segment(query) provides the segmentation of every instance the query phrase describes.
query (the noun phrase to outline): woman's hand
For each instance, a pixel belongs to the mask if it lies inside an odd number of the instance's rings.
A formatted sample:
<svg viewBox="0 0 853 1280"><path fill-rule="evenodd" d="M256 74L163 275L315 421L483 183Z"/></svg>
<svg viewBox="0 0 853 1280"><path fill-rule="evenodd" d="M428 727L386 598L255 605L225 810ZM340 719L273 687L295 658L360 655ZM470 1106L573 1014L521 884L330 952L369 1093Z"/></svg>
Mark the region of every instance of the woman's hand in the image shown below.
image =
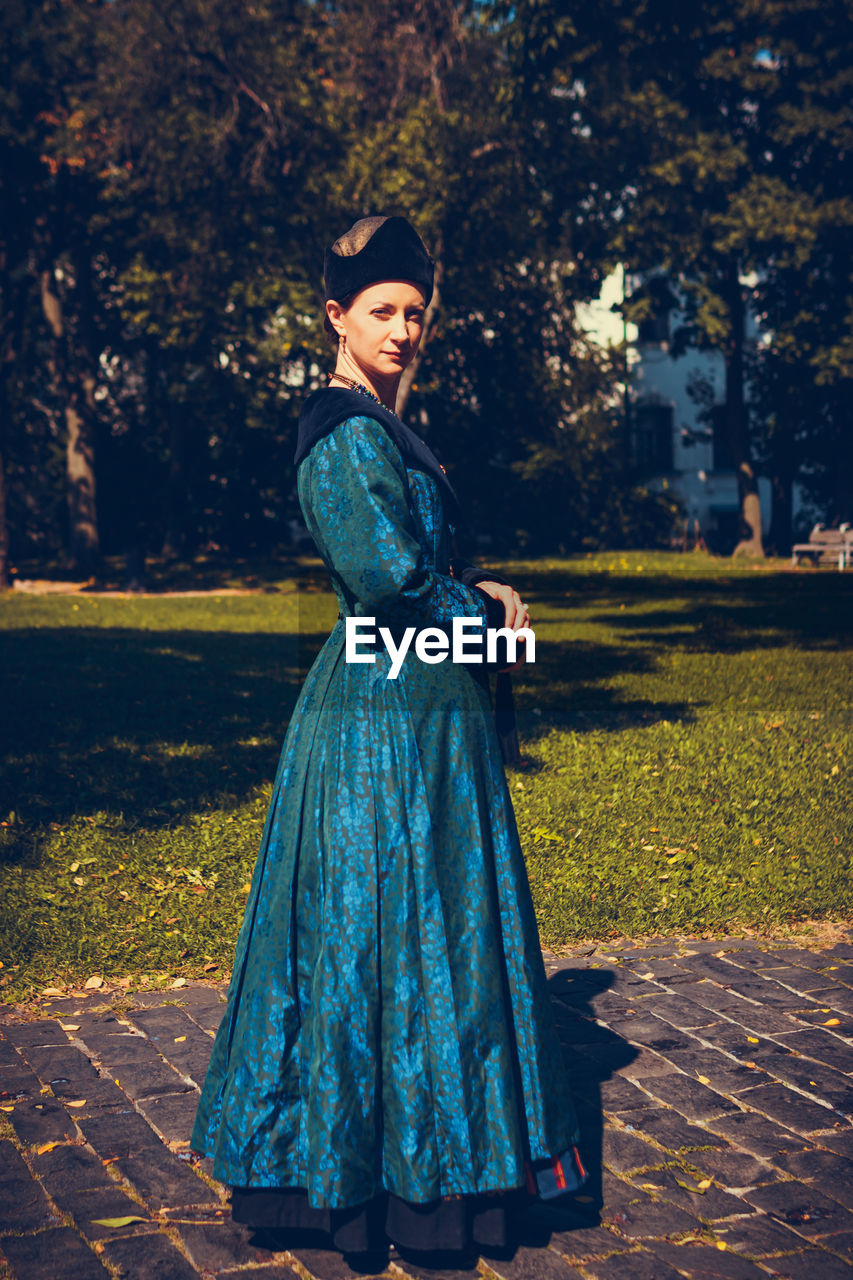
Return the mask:
<svg viewBox="0 0 853 1280"><path fill-rule="evenodd" d="M501 601L505 608L505 626L515 631L523 627L529 626L529 615L527 605L521 601L519 594L508 585L487 580L477 582L477 588L493 598ZM527 647L525 642L521 649L522 656L513 664L507 667L500 668L501 671L513 671L519 668L526 660L526 651Z"/></svg>

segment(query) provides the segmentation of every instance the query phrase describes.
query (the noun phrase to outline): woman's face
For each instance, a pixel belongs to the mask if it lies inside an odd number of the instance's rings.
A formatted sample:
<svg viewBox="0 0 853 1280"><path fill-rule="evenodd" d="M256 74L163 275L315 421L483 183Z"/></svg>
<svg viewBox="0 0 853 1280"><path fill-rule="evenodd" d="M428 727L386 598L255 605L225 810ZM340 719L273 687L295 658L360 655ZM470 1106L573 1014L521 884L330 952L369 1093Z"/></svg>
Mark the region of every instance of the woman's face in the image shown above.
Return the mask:
<svg viewBox="0 0 853 1280"><path fill-rule="evenodd" d="M423 292L416 285L403 281L389 281L371 285L358 292L346 312L334 301L327 302L327 313L339 336L346 338L346 352L367 374L386 379L399 375L416 353L423 331L425 305Z"/></svg>

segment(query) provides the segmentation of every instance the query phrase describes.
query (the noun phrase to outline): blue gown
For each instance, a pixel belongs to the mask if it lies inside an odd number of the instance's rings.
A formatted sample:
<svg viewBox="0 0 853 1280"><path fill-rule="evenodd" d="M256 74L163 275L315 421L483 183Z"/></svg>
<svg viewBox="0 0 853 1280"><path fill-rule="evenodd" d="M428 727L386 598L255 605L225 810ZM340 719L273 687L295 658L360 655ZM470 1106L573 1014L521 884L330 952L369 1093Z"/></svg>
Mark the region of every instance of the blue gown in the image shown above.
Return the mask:
<svg viewBox="0 0 853 1280"><path fill-rule="evenodd" d="M450 532L435 479L411 468L367 406L316 442L298 468L298 495L304 518L332 580L341 615L309 671L287 729L236 951L226 1010L215 1040L191 1139L193 1149L213 1158L212 1176L236 1189L299 1188L308 1218L373 1202L384 1194L419 1207L513 1189L543 1197L578 1188L585 1175L577 1151L578 1128L548 994L535 917L486 682L449 658L431 666L410 649L396 680L386 678L392 662L380 640L374 664L345 662L345 616L371 616L398 635L405 626L450 628L453 616L481 619L474 636L486 628L485 596L450 575Z"/></svg>

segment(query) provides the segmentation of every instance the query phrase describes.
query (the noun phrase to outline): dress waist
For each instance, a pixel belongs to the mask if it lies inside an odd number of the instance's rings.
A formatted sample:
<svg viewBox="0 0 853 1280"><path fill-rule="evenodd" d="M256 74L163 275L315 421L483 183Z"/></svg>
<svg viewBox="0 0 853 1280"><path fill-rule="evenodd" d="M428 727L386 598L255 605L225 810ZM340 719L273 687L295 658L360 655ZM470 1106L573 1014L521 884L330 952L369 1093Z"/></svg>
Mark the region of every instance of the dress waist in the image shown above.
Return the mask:
<svg viewBox="0 0 853 1280"><path fill-rule="evenodd" d="M496 672L494 700L494 711L496 728L504 764L518 764L521 759L514 706L511 675L508 671ZM338 611L336 625L352 615L346 615ZM385 649L384 641L378 638Z"/></svg>

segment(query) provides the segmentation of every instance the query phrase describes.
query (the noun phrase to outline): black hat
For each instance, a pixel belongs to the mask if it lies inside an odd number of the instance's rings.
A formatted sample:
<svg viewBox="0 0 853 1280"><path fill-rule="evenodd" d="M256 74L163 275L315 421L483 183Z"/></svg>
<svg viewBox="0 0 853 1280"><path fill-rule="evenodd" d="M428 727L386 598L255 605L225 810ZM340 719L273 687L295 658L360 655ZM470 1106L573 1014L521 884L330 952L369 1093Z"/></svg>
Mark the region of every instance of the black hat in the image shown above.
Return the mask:
<svg viewBox="0 0 853 1280"><path fill-rule="evenodd" d="M362 218L325 251L324 266L325 300L339 300L378 281L397 280L410 281L424 289L425 304L429 304L433 292L434 278L434 263L420 237L408 220L401 216Z"/></svg>

